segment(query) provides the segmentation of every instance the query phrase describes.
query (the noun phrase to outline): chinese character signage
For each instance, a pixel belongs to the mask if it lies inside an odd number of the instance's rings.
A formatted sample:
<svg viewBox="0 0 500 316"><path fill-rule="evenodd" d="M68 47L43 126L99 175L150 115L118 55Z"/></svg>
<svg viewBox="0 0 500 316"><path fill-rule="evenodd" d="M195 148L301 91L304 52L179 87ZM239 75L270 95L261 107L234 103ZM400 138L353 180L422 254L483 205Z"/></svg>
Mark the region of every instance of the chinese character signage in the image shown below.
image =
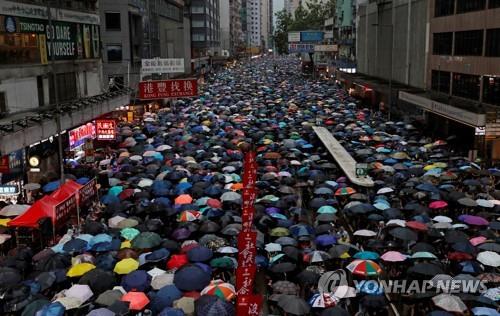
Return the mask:
<svg viewBox="0 0 500 316"><path fill-rule="evenodd" d="M151 99L174 98L179 97L192 97L198 95L197 79L177 79L175 80L143 81L139 83L139 99Z"/></svg>
<svg viewBox="0 0 500 316"><path fill-rule="evenodd" d="M314 44L294 43L290 43L288 49L289 47L289 53L313 53L314 51Z"/></svg>
<svg viewBox="0 0 500 316"><path fill-rule="evenodd" d="M236 311L236 315L241 316L239 315L252 316L259 316L261 310L263 299L263 295L242 295L238 297Z"/></svg>
<svg viewBox="0 0 500 316"><path fill-rule="evenodd" d="M84 144L86 139L92 139L96 137L96 133L94 124L92 123L88 123L79 127L69 131L69 141L70 149L72 150Z"/></svg>
<svg viewBox="0 0 500 316"><path fill-rule="evenodd" d="M97 140L115 140L116 138L116 124L115 120L95 120Z"/></svg>
<svg viewBox="0 0 500 316"><path fill-rule="evenodd" d="M15 185L0 185L0 195L10 195L10 194L14 195L18 193L18 187Z"/></svg>
<svg viewBox="0 0 500 316"><path fill-rule="evenodd" d="M300 36L301 42L319 42L323 41L324 36L324 32L322 31L306 31L304 32L300 32Z"/></svg>
<svg viewBox="0 0 500 316"><path fill-rule="evenodd" d="M79 194L79 205L82 206L88 205L92 198L96 196L97 192L97 187L96 185L97 183L95 178L91 180L81 188L80 187Z"/></svg>
<svg viewBox="0 0 500 316"><path fill-rule="evenodd" d="M154 59L142 59L142 66L141 70L142 74L163 73L184 73L184 58L168 58L164 59L160 58L156 58Z"/></svg>
<svg viewBox="0 0 500 316"><path fill-rule="evenodd" d="M255 265L256 261L256 241L257 233L255 232L249 231L247 232L241 232L238 237L238 251L239 249L238 258L238 267L250 267Z"/></svg>
<svg viewBox="0 0 500 316"><path fill-rule="evenodd" d="M236 270L236 291L238 296L243 295L248 295L253 293L253 289L256 270L256 266L254 265L249 267L238 267Z"/></svg>
<svg viewBox="0 0 500 316"><path fill-rule="evenodd" d="M74 193L73 195L66 199L66 200L55 206L55 220L54 225L59 226L63 224L70 218L72 214L76 215L77 207L77 201L76 196Z"/></svg>

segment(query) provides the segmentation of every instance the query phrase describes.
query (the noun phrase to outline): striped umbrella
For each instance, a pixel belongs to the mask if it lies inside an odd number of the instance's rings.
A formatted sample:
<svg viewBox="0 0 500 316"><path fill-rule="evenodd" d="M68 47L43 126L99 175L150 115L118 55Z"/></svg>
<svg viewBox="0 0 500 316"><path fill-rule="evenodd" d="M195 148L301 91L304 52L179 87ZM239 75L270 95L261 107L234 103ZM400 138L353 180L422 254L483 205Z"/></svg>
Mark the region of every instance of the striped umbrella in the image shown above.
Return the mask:
<svg viewBox="0 0 500 316"><path fill-rule="evenodd" d="M233 285L229 283L227 283L219 279L218 280L214 280L206 287L201 291L201 295L205 295L204 294L217 296L224 300L229 301L236 297L236 291Z"/></svg>
<svg viewBox="0 0 500 316"><path fill-rule="evenodd" d="M201 213L198 211L189 210L187 211L183 211L179 216L177 220L177 221L182 222L191 222L197 220L201 217Z"/></svg>
<svg viewBox="0 0 500 316"><path fill-rule="evenodd" d="M356 193L356 192L353 188L349 187L344 187L336 190L335 195L336 196L345 196L350 195Z"/></svg>
<svg viewBox="0 0 500 316"><path fill-rule="evenodd" d="M383 271L382 270L378 264L371 260L354 260L354 261L350 263L346 268L354 274L362 276L374 276L379 274Z"/></svg>

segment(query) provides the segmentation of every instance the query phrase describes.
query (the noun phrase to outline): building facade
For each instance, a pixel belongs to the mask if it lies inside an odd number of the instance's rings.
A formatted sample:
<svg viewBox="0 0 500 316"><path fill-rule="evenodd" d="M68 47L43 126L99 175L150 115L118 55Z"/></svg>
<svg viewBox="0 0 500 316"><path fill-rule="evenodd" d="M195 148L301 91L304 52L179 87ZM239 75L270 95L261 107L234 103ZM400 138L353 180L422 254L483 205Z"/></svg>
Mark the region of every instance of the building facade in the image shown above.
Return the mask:
<svg viewBox="0 0 500 316"><path fill-rule="evenodd" d="M400 98L425 110L428 119L437 123L433 124L437 132L445 134L458 134L462 141L468 140L470 158L478 157L487 159L500 160L500 114L498 110L500 103L500 1L494 0L446 0L429 0L429 38L427 55L427 67L425 84L426 94L400 93Z"/></svg>
<svg viewBox="0 0 500 316"><path fill-rule="evenodd" d="M273 25L273 0L261 0L261 45L262 49L266 52L273 47L272 43Z"/></svg>
<svg viewBox="0 0 500 316"><path fill-rule="evenodd" d="M246 3L247 29L248 36L247 37L247 48L249 48L252 53L258 53L260 50L262 44L262 40L261 36L262 32L261 25L261 0L247 0Z"/></svg>
<svg viewBox="0 0 500 316"><path fill-rule="evenodd" d="M233 56L240 50L243 43L243 39L241 19L241 4L240 0L220 0L220 21L221 43L222 55L227 54L227 56Z"/></svg>
<svg viewBox="0 0 500 316"><path fill-rule="evenodd" d="M193 0L190 7L191 13L191 46L193 70L198 71L201 69L205 69L210 66L210 56L220 56L221 54L220 10L219 5L220 5L219 0Z"/></svg>

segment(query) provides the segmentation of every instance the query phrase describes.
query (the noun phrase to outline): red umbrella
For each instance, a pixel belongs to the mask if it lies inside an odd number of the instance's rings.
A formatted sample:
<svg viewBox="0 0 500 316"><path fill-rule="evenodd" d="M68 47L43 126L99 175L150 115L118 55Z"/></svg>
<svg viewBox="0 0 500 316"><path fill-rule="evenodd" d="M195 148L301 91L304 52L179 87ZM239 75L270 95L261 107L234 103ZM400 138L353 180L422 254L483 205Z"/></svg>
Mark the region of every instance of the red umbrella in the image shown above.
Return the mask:
<svg viewBox="0 0 500 316"><path fill-rule="evenodd" d="M213 199L208 199L207 202L207 206L211 207L212 208L222 208L222 204L219 200L215 199L211 198Z"/></svg>
<svg viewBox="0 0 500 316"><path fill-rule="evenodd" d="M423 223L416 221L409 221L407 222L406 223L406 227L408 227L415 230L423 231L427 231L428 229L427 225Z"/></svg>
<svg viewBox="0 0 500 316"><path fill-rule="evenodd" d="M129 302L129 309L132 310L141 310L145 308L149 303L150 301L146 294L142 292L129 292L124 295L121 298L122 301Z"/></svg>
<svg viewBox="0 0 500 316"><path fill-rule="evenodd" d="M449 254L448 252L448 257L450 260L461 261L472 260L474 257L472 255L462 252L450 252Z"/></svg>
<svg viewBox="0 0 500 316"><path fill-rule="evenodd" d="M439 201L435 201L429 204L429 208L434 209L439 209L444 208L448 206L448 203L444 201L440 200Z"/></svg>
<svg viewBox="0 0 500 316"><path fill-rule="evenodd" d="M183 254L179 254L177 255L172 255L170 259L167 263L167 268L170 269L179 268L188 263L189 261L187 255Z"/></svg>
<svg viewBox="0 0 500 316"><path fill-rule="evenodd" d="M135 192L134 193L134 189L127 189L123 191L119 194L119 198L122 200L128 199L129 198L133 196Z"/></svg>

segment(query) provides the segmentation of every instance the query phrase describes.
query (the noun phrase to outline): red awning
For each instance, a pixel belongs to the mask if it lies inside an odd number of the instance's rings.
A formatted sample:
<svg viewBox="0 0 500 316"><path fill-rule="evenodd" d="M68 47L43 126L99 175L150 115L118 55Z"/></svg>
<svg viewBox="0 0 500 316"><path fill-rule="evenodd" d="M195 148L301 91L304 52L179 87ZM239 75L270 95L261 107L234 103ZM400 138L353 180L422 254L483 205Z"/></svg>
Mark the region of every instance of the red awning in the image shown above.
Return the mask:
<svg viewBox="0 0 500 316"><path fill-rule="evenodd" d="M24 213L18 216L9 222L8 223L9 226L20 227L26 227L37 228L39 220L45 217L49 217L54 219L54 206L61 202L57 200L50 196L46 196L41 199L37 201Z"/></svg>
<svg viewBox="0 0 500 316"><path fill-rule="evenodd" d="M52 195L45 196L41 199L35 202L26 212L10 221L7 225L17 227L25 227L38 228L38 222L41 218L50 217L55 224L56 219L55 206L76 194L78 197L79 189L83 186L73 181L69 180L56 191L51 194Z"/></svg>

